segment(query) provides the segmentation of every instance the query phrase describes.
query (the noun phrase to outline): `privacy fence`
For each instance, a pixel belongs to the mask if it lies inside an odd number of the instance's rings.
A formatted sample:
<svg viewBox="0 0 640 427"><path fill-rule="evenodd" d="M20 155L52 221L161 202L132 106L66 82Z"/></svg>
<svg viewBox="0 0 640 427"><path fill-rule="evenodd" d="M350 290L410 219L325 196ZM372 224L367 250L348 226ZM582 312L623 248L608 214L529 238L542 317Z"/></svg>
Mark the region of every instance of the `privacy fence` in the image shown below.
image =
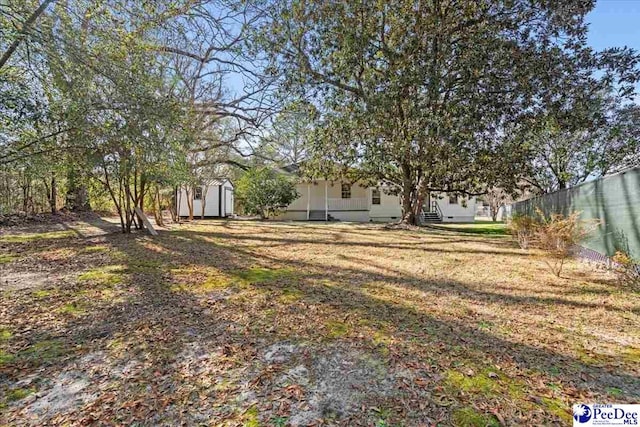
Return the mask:
<svg viewBox="0 0 640 427"><path fill-rule="evenodd" d="M530 215L535 215L538 208L547 215L554 213L568 214L576 211L581 212L581 219L599 219L602 224L592 236L581 245L602 255L611 256L618 250L624 250L636 258L640 258L640 167L628 170L567 189L512 204L512 212Z"/></svg>

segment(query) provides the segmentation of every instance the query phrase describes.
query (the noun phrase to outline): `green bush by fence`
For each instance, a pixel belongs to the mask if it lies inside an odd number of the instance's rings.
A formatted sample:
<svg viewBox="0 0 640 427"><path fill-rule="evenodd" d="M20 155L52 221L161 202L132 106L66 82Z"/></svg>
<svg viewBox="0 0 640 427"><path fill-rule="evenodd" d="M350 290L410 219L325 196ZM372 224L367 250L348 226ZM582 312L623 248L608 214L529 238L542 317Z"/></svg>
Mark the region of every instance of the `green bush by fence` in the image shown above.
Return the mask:
<svg viewBox="0 0 640 427"><path fill-rule="evenodd" d="M559 191L513 204L511 211L527 215L535 215L537 207L547 215L554 213L561 213L565 215L577 211L581 212L581 219L598 219L603 223L590 238L583 242L583 246L608 256L613 256L617 250L622 250L637 258L640 257L640 167L631 169L609 176L582 184L569 189Z"/></svg>

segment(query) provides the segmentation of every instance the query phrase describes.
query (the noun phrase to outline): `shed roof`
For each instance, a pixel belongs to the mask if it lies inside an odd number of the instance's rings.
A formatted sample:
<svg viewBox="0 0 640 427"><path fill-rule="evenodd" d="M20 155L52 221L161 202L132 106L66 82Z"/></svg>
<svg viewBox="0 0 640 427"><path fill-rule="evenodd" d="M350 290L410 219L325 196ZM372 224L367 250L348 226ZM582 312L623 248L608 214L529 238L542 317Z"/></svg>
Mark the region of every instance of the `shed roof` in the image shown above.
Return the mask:
<svg viewBox="0 0 640 427"><path fill-rule="evenodd" d="M208 181L207 180L207 185L214 186L221 186L225 184L227 182L233 186L232 182L227 178L215 178Z"/></svg>

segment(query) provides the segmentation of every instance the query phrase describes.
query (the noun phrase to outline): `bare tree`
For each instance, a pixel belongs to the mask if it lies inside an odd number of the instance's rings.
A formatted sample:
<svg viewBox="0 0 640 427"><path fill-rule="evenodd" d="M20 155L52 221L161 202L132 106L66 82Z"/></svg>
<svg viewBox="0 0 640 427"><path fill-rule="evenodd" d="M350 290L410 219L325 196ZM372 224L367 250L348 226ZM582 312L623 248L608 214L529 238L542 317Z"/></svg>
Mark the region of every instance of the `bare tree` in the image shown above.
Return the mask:
<svg viewBox="0 0 640 427"><path fill-rule="evenodd" d="M501 209L508 203L512 201L511 196L501 188L494 187L489 189L485 195L483 195L483 199L488 203L490 214L493 221L496 222Z"/></svg>

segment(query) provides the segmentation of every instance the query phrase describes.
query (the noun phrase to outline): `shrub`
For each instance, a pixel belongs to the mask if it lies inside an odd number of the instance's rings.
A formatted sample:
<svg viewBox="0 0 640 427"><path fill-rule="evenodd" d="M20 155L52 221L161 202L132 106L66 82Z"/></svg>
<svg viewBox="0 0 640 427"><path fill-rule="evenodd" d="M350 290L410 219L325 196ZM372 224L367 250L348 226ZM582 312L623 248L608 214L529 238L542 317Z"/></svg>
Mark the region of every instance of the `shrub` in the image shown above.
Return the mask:
<svg viewBox="0 0 640 427"><path fill-rule="evenodd" d="M528 249L535 235L536 228L538 227L539 223L534 217L516 213L512 217L509 224L509 228L513 236L517 239L519 246L523 249Z"/></svg>
<svg viewBox="0 0 640 427"><path fill-rule="evenodd" d="M246 172L238 181L235 193L237 199L241 203L245 213L259 215L263 219L275 214L284 208L299 197L293 181L271 169L267 168L255 168Z"/></svg>
<svg viewBox="0 0 640 427"><path fill-rule="evenodd" d="M573 248L595 230L600 223L599 220L588 221L580 220L580 212L574 212L567 216L560 214L553 214L547 218L541 211L538 211L542 221L535 231L535 239L538 246L550 254L551 258L545 258L545 262L556 276L560 277L565 261L571 254Z"/></svg>
<svg viewBox="0 0 640 427"><path fill-rule="evenodd" d="M640 262L636 260L627 252L620 250L618 250L615 254L612 259L614 263L614 270L620 282L624 285L630 286L632 289L640 290Z"/></svg>

